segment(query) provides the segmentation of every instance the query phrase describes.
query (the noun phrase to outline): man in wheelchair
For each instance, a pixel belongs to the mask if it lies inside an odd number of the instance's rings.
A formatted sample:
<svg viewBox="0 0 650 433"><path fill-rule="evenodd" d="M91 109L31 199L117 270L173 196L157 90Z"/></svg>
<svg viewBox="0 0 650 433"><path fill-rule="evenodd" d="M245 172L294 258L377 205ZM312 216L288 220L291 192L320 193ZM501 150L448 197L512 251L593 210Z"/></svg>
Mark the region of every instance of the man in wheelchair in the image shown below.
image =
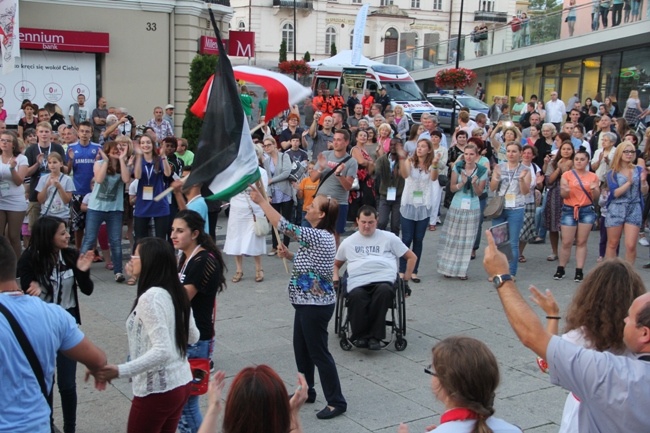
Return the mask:
<svg viewBox="0 0 650 433"><path fill-rule="evenodd" d="M409 281L417 259L416 255L392 232L377 229L377 210L371 206L365 205L359 209L357 217L358 231L341 242L336 255L334 267L334 282L338 285L340 268L347 260L348 264L347 271L348 312L352 333L351 339L357 347L380 350L380 341L386 338L386 325L385 320L388 309L392 306L398 269L397 264L399 258L404 257L408 262L403 278L405 282ZM407 294L411 292L407 289Z"/></svg>

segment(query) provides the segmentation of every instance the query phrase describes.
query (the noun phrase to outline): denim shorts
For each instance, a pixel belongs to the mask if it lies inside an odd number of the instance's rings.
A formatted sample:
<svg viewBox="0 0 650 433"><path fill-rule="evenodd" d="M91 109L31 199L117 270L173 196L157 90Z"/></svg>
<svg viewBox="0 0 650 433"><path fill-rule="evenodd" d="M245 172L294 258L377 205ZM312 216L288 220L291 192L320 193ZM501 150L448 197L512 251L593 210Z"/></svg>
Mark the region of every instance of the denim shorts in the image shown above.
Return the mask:
<svg viewBox="0 0 650 433"><path fill-rule="evenodd" d="M596 221L597 217L593 206L591 205L580 207L578 211L578 216L577 221L574 215L574 208L570 206L562 205L561 221L561 225L566 226L576 226L579 224L592 224Z"/></svg>

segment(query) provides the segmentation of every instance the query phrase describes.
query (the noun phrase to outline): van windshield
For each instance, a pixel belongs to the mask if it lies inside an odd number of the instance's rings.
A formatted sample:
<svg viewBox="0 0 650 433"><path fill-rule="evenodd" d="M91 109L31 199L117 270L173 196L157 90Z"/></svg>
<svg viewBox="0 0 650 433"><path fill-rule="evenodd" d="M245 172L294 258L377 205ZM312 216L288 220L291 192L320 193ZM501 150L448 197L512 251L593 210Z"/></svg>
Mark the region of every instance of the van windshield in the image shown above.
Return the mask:
<svg viewBox="0 0 650 433"><path fill-rule="evenodd" d="M425 97L417 85L412 81L382 81L381 85L387 89L387 93L392 101L426 101Z"/></svg>

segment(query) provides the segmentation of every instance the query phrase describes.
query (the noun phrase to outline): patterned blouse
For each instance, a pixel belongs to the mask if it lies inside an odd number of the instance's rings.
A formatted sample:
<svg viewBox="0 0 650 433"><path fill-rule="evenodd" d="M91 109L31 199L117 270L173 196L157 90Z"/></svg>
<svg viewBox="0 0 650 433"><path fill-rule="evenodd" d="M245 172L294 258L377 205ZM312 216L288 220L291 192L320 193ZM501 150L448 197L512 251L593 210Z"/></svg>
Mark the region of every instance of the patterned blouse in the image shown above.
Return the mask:
<svg viewBox="0 0 650 433"><path fill-rule="evenodd" d="M299 250L294 254L293 268L288 287L290 303L300 305L329 305L336 303L336 293L333 287L333 271L336 246L334 235L326 230L302 227L290 223L282 217L278 225L278 231L290 237L299 243Z"/></svg>

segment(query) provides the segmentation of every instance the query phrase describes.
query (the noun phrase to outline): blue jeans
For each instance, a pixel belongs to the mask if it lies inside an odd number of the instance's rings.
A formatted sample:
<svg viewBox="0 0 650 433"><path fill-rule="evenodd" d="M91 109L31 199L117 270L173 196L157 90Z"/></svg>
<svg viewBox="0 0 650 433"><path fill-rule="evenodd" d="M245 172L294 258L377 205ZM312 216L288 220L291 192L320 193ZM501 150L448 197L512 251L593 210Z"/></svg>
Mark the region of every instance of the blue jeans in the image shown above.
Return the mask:
<svg viewBox="0 0 650 433"><path fill-rule="evenodd" d="M545 191L542 196L542 202L541 206L537 207L536 211L535 218L536 229L539 237L545 241L546 239L547 230L545 226L545 220L544 213L547 202L547 194Z"/></svg>
<svg viewBox="0 0 650 433"><path fill-rule="evenodd" d="M501 215L497 218L493 219L493 226L507 221L508 223L510 241L513 257L509 262L510 274L515 276L517 272L519 253L519 235L523 226L524 216L524 208L518 208L516 209L504 209Z"/></svg>
<svg viewBox="0 0 650 433"><path fill-rule="evenodd" d="M406 246L410 248L412 243L413 245L412 251L416 254L417 258L416 264L413 273L417 274L421 257L423 245L423 239L426 233L429 223L430 218L418 221L411 220L400 216L401 220L402 241ZM402 256L399 263L399 272L403 274L406 270L406 261Z"/></svg>
<svg viewBox="0 0 650 433"><path fill-rule="evenodd" d="M190 396L188 401L184 406L178 426L178 430L182 433L197 433L200 426L203 420L199 405L199 396ZM187 355L188 359L203 358L209 358L210 344L212 340L200 340L196 343L188 346Z"/></svg>
<svg viewBox="0 0 650 433"><path fill-rule="evenodd" d="M97 211L89 209L86 216L86 224L81 252L84 253L95 248L97 241L97 236L101 223L106 222L111 254L114 267L114 274L123 273L122 254L122 248L121 244L122 238L122 220L123 212L119 211Z"/></svg>

